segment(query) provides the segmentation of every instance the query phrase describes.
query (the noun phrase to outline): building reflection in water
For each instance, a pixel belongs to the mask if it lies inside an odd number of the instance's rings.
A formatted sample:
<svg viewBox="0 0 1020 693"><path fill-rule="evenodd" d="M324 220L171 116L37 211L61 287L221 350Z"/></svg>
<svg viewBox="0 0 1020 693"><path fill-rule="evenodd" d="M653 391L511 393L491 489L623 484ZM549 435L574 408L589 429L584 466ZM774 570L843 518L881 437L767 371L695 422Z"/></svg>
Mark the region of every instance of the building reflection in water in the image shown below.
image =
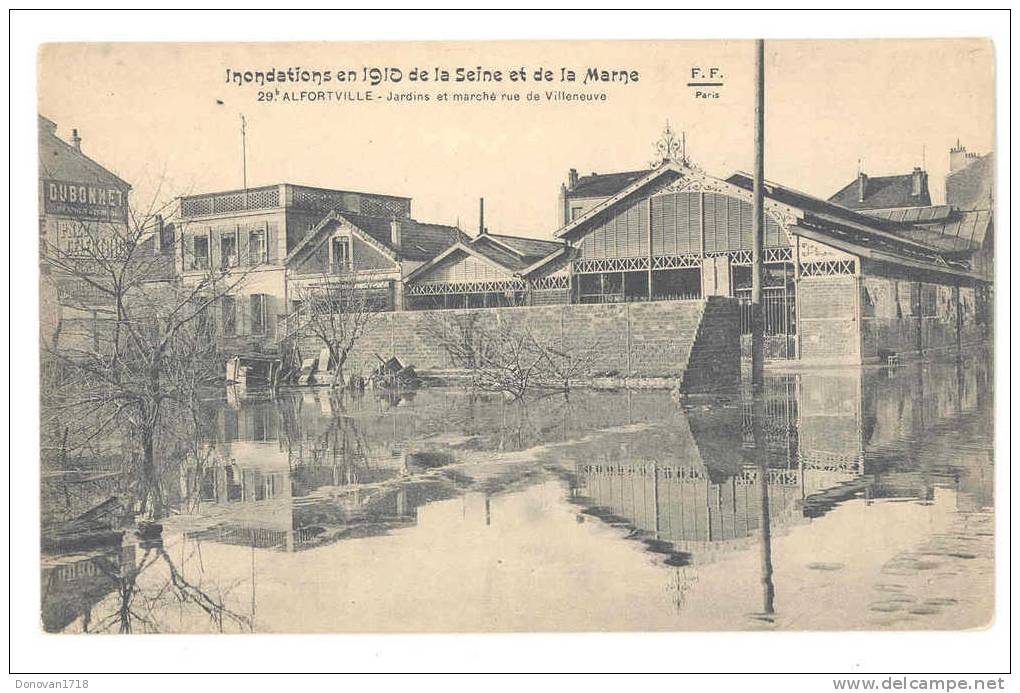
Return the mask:
<svg viewBox="0 0 1020 693"><path fill-rule="evenodd" d="M980 358L964 362L930 363L889 370L832 370L768 376L762 397L664 408L662 392L585 392L536 400L525 407L452 390L424 390L411 400L372 397L338 400L323 389L289 393L277 400L219 407L210 414L217 423L216 462L203 470L198 490L204 516L214 521L192 536L290 551L349 536L364 536L415 523L416 509L426 503L459 495L470 485L453 471L466 454L528 449L550 443L577 441L558 450L571 470L572 497L587 513L630 526L671 564L711 561L715 555L757 543L765 512L779 530L824 514L844 499L902 497L930 500L936 484L959 484L957 473L933 466L917 445L925 432L940 425L956 428L959 417L980 416L990 371ZM607 429L613 433L586 441L586 434ZM991 489L977 488L986 503Z"/></svg>
<svg viewBox="0 0 1020 693"><path fill-rule="evenodd" d="M768 376L762 396L673 404L665 391L579 391L563 396L535 398L524 406L452 389L424 389L412 397L331 397L326 390L287 391L275 400L235 397L209 405L208 453L195 468L181 469L176 522L182 543L198 548L205 541L251 548L250 611L236 624L255 628L259 551L300 551L351 538L373 536L415 526L423 505L472 493L486 526L501 521L492 511L492 497L548 479L565 479L569 499L581 514L617 527L668 568L667 591L679 611L698 577L696 567L742 550L761 552L762 619L783 608L773 602L771 537L824 516L846 500L908 499L930 503L937 488L950 488L962 510L988 508L992 502L991 445L960 449L948 443L990 426L991 365L977 357L960 362L913 364L893 370L832 370ZM137 575L145 560L127 559L114 552L44 569L44 627L60 631L72 622L90 624L90 607L125 591L125 576ZM158 569L171 576L169 556ZM953 447L951 460L941 449Z"/></svg>
<svg viewBox="0 0 1020 693"><path fill-rule="evenodd" d="M240 613L229 606L236 584L222 585L199 566L196 570L188 569L187 563L202 563L197 544L191 543L192 555L186 555L187 543L180 543L181 555L175 559L161 542L128 542L119 547L84 555L69 555L44 564L42 572L42 622L45 632L62 632L68 630L97 633L119 633L180 631L211 629L221 632L250 632L254 630L255 602L255 563L252 564L251 613ZM175 615L176 619L167 618L168 613Z"/></svg>
<svg viewBox="0 0 1020 693"><path fill-rule="evenodd" d="M967 430L990 426L990 365L977 358L958 362L917 364L893 370L807 372L767 377L765 391L759 399L744 395L740 409L689 406L686 418L668 431L637 431L575 451L572 498L584 511L626 529L630 538L642 540L654 551L667 555L666 564L704 563L757 544L761 554L762 605L765 616L773 612L771 535L822 516L847 499L906 499L929 504L937 487L953 489L960 510L987 508L992 504L992 451L989 443L961 453L954 441L967 437ZM741 438L725 433L741 429ZM952 450L952 465L943 450Z"/></svg>

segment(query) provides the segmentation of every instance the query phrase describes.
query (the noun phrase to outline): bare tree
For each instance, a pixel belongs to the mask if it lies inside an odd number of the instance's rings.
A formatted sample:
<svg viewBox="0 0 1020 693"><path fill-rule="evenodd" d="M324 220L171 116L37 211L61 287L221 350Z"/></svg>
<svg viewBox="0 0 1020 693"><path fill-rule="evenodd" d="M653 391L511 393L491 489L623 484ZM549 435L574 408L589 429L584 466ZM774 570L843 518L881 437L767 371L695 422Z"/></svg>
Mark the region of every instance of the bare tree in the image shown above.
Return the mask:
<svg viewBox="0 0 1020 693"><path fill-rule="evenodd" d="M103 445L134 478L138 512L156 520L164 515L165 463L196 453L200 436L199 389L223 378L211 308L243 281L244 275L231 275L226 269L210 267L207 273L186 286L174 273L174 245L163 232L162 211L152 203L144 210L131 209L125 222L67 222L56 243L46 242L41 257L43 272L57 296L53 310L58 312L48 339L43 335L42 425L44 465L47 457L89 456ZM84 321L82 315L91 315L87 330L70 329Z"/></svg>
<svg viewBox="0 0 1020 693"><path fill-rule="evenodd" d="M542 375L544 382L553 387L557 386L565 392L569 392L574 385L590 377L594 372L600 348L598 339L587 339L569 348L546 341L538 343L544 364Z"/></svg>
<svg viewBox="0 0 1020 693"><path fill-rule="evenodd" d="M425 313L419 325L419 331L424 340L442 348L450 359L451 365L456 368L473 369L478 365L485 342L480 313L476 311L457 313L448 313L436 310Z"/></svg>
<svg viewBox="0 0 1020 693"><path fill-rule="evenodd" d="M483 348L479 350L478 359L472 371L472 381L475 388L485 391L500 392L516 400L523 399L528 390L541 375L544 364L542 349L529 330L511 325L506 322L498 322L495 328L486 330L483 339Z"/></svg>
<svg viewBox="0 0 1020 693"><path fill-rule="evenodd" d="M253 615L240 613L227 605L236 584L221 585L217 583L204 584L204 571L200 567L194 578L186 576L181 566L177 565L162 544L144 547L139 558L122 554L116 558L104 557L93 561L112 591L112 596L97 604L98 616L91 607L82 616L82 627L85 632L101 633L108 632L130 633L138 631L152 633L164 632L167 612L179 617L185 611L205 616L212 627L223 633L229 628L239 632L252 632L254 626ZM198 557L196 547L187 558L193 564Z"/></svg>
<svg viewBox="0 0 1020 693"><path fill-rule="evenodd" d="M343 369L354 346L373 320L374 316L384 308L383 302L368 289L358 282L353 273L338 274L323 274L313 283L300 286L294 293L301 305L298 331L315 337L329 353L329 363L333 371L331 385L334 389L343 382Z"/></svg>
<svg viewBox="0 0 1020 693"><path fill-rule="evenodd" d="M500 392L515 400L521 400L530 389L569 391L576 384L591 376L598 353L598 341L589 340L569 348L533 331L525 321L482 311L446 315L437 311L422 320L421 334L445 350L454 366L469 371L473 387L481 391Z"/></svg>

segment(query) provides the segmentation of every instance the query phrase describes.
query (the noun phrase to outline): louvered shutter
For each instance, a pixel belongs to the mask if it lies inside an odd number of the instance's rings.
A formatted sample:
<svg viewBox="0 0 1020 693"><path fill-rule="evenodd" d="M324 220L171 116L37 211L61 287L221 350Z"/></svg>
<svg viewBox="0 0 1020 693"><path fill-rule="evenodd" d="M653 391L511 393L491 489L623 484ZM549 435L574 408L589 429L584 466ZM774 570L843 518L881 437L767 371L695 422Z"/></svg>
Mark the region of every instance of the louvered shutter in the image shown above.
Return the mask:
<svg viewBox="0 0 1020 693"><path fill-rule="evenodd" d="M267 221L265 227L265 241L266 245L265 252L265 259L267 263L271 263L276 262L279 258L278 248L280 240L279 222L275 221Z"/></svg>

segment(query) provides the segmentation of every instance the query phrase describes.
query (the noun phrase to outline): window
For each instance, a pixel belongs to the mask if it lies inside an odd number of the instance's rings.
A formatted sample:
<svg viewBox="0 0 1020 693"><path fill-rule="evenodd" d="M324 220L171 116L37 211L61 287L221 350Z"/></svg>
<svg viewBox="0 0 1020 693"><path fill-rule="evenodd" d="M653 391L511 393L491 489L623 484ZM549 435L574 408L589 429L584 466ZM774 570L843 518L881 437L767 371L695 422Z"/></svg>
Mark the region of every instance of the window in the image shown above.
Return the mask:
<svg viewBox="0 0 1020 693"><path fill-rule="evenodd" d="M194 236L193 255L191 269L209 269L209 243L208 236Z"/></svg>
<svg viewBox="0 0 1020 693"><path fill-rule="evenodd" d="M172 252L175 241L175 228L174 224L161 224L159 231L159 248L161 252Z"/></svg>
<svg viewBox="0 0 1020 693"><path fill-rule="evenodd" d="M570 219L573 220L580 216L582 214L583 208L579 206L574 206L576 207L571 207L570 214Z"/></svg>
<svg viewBox="0 0 1020 693"><path fill-rule="evenodd" d="M350 268L350 249L349 238L345 237L336 237L331 240L330 253L330 269L332 273L341 273Z"/></svg>
<svg viewBox="0 0 1020 693"><path fill-rule="evenodd" d="M237 332L237 323L236 302L234 296L223 296L221 299L221 313L223 333L226 336L235 336Z"/></svg>
<svg viewBox="0 0 1020 693"><path fill-rule="evenodd" d="M934 284L922 283L920 290L921 315L924 317L935 317L937 314L936 308L937 298L937 288Z"/></svg>
<svg viewBox="0 0 1020 693"><path fill-rule="evenodd" d="M266 318L266 296L263 294L251 294L250 300L251 334L256 335L262 335L266 334L267 321Z"/></svg>
<svg viewBox="0 0 1020 693"><path fill-rule="evenodd" d="M220 256L221 260L221 269L237 266L238 262L237 251L237 237L236 232L226 232L221 235L221 252Z"/></svg>
<svg viewBox="0 0 1020 693"><path fill-rule="evenodd" d="M250 231L248 241L248 265L253 266L268 262L267 252L266 233L264 229L255 229Z"/></svg>

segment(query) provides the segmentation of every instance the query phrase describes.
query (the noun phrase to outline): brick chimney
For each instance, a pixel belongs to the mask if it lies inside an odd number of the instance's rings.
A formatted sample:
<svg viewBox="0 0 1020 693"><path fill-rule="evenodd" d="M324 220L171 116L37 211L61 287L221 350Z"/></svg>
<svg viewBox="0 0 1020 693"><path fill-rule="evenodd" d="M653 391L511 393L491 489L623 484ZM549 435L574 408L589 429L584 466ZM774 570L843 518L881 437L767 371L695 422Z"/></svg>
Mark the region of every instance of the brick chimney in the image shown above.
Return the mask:
<svg viewBox="0 0 1020 693"><path fill-rule="evenodd" d="M81 146L82 140L76 127L72 131L71 144L77 152L81 152Z"/></svg>
<svg viewBox="0 0 1020 693"><path fill-rule="evenodd" d="M570 168L568 172L567 185L567 189L571 190L577 185L578 181L578 173L576 168Z"/></svg>
<svg viewBox="0 0 1020 693"><path fill-rule="evenodd" d="M912 174L912 186L911 195L914 197L919 197L924 193L927 188L927 173L919 167L914 167Z"/></svg>
<svg viewBox="0 0 1020 693"><path fill-rule="evenodd" d="M858 175L858 202L864 202L866 197L866 193L868 177L862 170Z"/></svg>
<svg viewBox="0 0 1020 693"><path fill-rule="evenodd" d="M485 221L484 216L484 198L479 198L479 225L478 232L480 236L486 233Z"/></svg>
<svg viewBox="0 0 1020 693"><path fill-rule="evenodd" d="M402 227L401 220L395 216L391 218L390 231L390 240L393 247L399 251L401 249L402 237Z"/></svg>

